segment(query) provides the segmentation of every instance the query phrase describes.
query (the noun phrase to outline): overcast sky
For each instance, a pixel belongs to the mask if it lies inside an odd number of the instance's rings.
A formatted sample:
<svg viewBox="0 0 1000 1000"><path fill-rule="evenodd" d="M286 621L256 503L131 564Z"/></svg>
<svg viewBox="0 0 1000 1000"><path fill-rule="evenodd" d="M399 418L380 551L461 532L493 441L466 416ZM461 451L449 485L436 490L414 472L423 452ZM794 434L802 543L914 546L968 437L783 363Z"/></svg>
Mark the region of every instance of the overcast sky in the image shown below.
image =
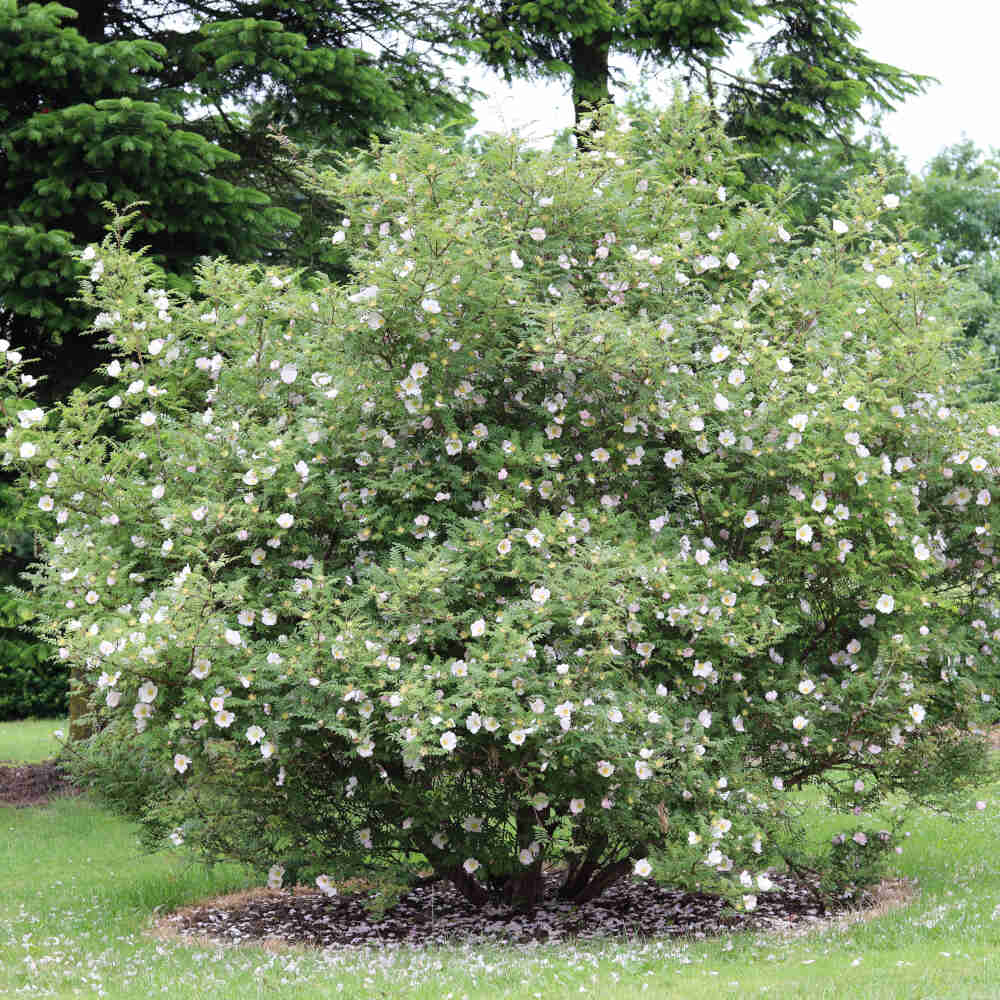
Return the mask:
<svg viewBox="0 0 1000 1000"><path fill-rule="evenodd" d="M885 130L908 159L911 169L919 169L942 147L962 139L963 133L984 149L1000 145L1000 98L995 80L1000 60L1000 2L996 0L860 0L848 11L861 28L860 44L873 58L911 71L937 77L941 81L921 97L912 98L885 120ZM510 88L498 76L472 71L472 83L492 95L477 107L481 130L518 129L540 138L572 123L572 106L565 84L517 83Z"/></svg>

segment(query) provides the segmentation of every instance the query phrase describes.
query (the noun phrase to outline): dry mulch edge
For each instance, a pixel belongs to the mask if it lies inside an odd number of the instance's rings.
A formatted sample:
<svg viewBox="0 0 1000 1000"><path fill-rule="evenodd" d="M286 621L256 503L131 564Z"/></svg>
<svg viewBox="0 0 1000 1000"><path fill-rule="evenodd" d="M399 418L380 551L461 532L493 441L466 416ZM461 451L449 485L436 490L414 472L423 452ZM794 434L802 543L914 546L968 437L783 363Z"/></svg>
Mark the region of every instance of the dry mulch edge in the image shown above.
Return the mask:
<svg viewBox="0 0 1000 1000"><path fill-rule="evenodd" d="M0 805L23 807L42 805L48 802L51 798L79 793L80 789L72 784L59 764L54 759L40 763L26 764L0 762Z"/></svg>
<svg viewBox="0 0 1000 1000"><path fill-rule="evenodd" d="M260 945L275 950L298 946L321 949L394 948L457 945L532 945L566 940L627 939L660 937L699 938L748 930L794 934L877 915L910 901L915 894L908 882L882 883L858 905L824 910L807 890L786 876L773 875L774 890L759 893L756 911L739 913L718 896L670 889L637 878L619 883L596 900L580 905L548 898L531 913L514 912L504 906L473 908L447 881L415 888L379 920L372 919L363 905L363 893L328 897L310 887L296 887L295 891L259 889L201 902L157 919L152 933L197 944ZM553 891L559 876L551 876Z"/></svg>

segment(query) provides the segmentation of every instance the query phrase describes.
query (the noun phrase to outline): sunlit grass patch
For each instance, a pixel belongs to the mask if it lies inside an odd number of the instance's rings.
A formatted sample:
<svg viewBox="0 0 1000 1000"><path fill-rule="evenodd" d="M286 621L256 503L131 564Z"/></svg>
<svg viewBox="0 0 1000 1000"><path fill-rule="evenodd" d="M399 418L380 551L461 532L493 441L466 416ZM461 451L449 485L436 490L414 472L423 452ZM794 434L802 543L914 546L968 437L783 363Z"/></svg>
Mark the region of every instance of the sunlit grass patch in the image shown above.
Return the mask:
<svg viewBox="0 0 1000 1000"><path fill-rule="evenodd" d="M53 734L57 731L68 732L68 722L64 719L33 719L15 722L0 722L0 762L35 763L54 758L59 751L61 745L60 738Z"/></svg>

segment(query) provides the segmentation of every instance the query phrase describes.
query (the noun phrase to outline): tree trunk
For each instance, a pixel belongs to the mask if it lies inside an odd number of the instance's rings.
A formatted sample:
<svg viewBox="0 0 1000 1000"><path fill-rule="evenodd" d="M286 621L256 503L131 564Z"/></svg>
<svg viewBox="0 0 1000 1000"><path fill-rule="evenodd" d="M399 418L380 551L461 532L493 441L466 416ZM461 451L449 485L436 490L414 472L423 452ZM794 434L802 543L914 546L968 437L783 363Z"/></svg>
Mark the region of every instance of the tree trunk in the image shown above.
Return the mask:
<svg viewBox="0 0 1000 1000"><path fill-rule="evenodd" d="M531 865L525 867L521 872L508 878L503 887L502 896L505 903L519 910L531 910L544 898L544 884L542 876L543 854L539 853ZM527 848L533 839L538 818L533 808L524 804L518 810L515 818L517 843L520 848Z"/></svg>
<svg viewBox="0 0 1000 1000"><path fill-rule="evenodd" d="M595 899L629 873L634 862L630 856L602 866L589 858L570 870L558 894L560 900L582 904ZM517 875L510 876L503 884L500 894L502 902L518 910L531 910L544 899L544 884L541 858ZM463 897L478 908L491 901L491 893L461 866L439 872L440 877L449 880Z"/></svg>
<svg viewBox="0 0 1000 1000"><path fill-rule="evenodd" d="M593 875L598 869L598 856L589 851L582 861L572 863L568 871L565 879L557 894L561 900L572 900L588 883Z"/></svg>
<svg viewBox="0 0 1000 1000"><path fill-rule="evenodd" d="M461 866L457 866L442 873L444 877L451 881L460 894L475 906L484 906L489 900L489 895L486 889L471 875Z"/></svg>
<svg viewBox="0 0 1000 1000"><path fill-rule="evenodd" d="M73 667L70 678L69 713L69 730L68 737L71 742L86 739L92 735L92 729L90 725L82 723L81 719L89 710L86 681L82 671L77 667Z"/></svg>
<svg viewBox="0 0 1000 1000"><path fill-rule="evenodd" d="M77 12L77 18L68 24L73 27L88 41L94 43L105 43L105 33L107 0L69 0L64 5L73 9Z"/></svg>
<svg viewBox="0 0 1000 1000"><path fill-rule="evenodd" d="M629 858L625 858L597 870L586 882L582 884L571 898L573 902L581 904L595 899L615 883L629 873L633 861Z"/></svg>
<svg viewBox="0 0 1000 1000"><path fill-rule="evenodd" d="M570 42L572 79L572 95L577 135L582 144L586 144L588 129L581 129L581 124L598 106L611 102L609 58L610 39L606 36L596 35L586 40L574 37Z"/></svg>
<svg viewBox="0 0 1000 1000"><path fill-rule="evenodd" d="M525 911L533 909L544 898L544 884L542 879L541 858L521 873L508 879L503 888L502 898L505 903L516 909Z"/></svg>
<svg viewBox="0 0 1000 1000"><path fill-rule="evenodd" d="M594 899L628 873L635 856L642 856L634 851L624 858L602 865L601 860L608 846L605 840L590 844L586 855L579 861L571 864L559 893L559 899L580 903Z"/></svg>

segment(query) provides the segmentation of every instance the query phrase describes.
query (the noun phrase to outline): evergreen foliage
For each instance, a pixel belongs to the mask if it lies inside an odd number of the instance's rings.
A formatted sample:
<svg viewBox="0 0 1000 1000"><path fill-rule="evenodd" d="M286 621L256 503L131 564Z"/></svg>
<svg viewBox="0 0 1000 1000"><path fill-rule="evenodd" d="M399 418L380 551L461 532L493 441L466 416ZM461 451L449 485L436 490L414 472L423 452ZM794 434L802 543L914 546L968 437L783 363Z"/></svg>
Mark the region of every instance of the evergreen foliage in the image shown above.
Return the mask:
<svg viewBox="0 0 1000 1000"><path fill-rule="evenodd" d="M81 270L72 253L102 236L107 218L106 201L121 205L143 199L150 204L138 225L158 262L177 283L203 254L248 261L287 253L288 237L302 219L325 224L333 207L307 195L295 182L271 130L341 149L364 143L391 125L426 119L460 107L426 56L386 49L367 54L359 44L374 33L405 27L415 36L433 15L433 7L348 0L309 4L250 2L219 4L132 3L126 0L74 4L25 4L3 0L0 4L0 153L5 168L0 179L0 334L45 357L56 396L89 374L97 360L77 333L91 318L72 302ZM335 267L335 254L310 257L315 266Z"/></svg>

